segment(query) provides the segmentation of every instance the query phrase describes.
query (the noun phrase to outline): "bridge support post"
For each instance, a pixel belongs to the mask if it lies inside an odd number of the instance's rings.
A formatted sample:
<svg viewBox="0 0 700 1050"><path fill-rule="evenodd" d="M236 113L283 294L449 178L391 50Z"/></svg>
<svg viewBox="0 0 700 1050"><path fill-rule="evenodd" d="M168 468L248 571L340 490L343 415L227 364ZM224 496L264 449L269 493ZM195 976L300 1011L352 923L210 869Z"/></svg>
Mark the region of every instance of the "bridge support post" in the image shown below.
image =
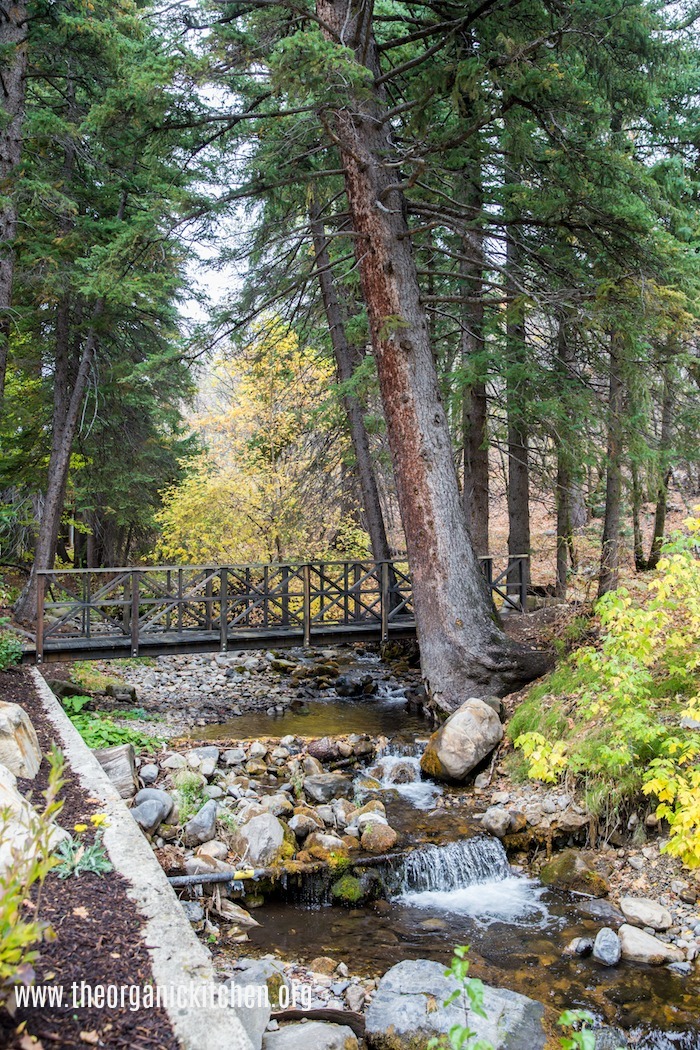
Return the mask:
<svg viewBox="0 0 700 1050"><path fill-rule="evenodd" d="M382 562L380 570L381 592L381 599L380 603L381 613L381 638L382 642L387 642L389 635L390 588L390 568L388 562Z"/></svg>
<svg viewBox="0 0 700 1050"><path fill-rule="evenodd" d="M139 653L139 573L135 570L131 575L131 653L132 657L138 657Z"/></svg>
<svg viewBox="0 0 700 1050"><path fill-rule="evenodd" d="M223 654L227 651L228 633L227 624L228 602L227 585L228 577L226 567L220 570L220 650Z"/></svg>
<svg viewBox="0 0 700 1050"><path fill-rule="evenodd" d="M44 641L44 610L45 588L45 578L41 573L37 573L37 599L36 622L36 639L35 643L36 657L35 657L37 666L43 662Z"/></svg>
<svg viewBox="0 0 700 1050"><path fill-rule="evenodd" d="M311 641L311 583L310 579L311 569L309 563L302 566L303 590L303 621L304 647L310 647Z"/></svg>

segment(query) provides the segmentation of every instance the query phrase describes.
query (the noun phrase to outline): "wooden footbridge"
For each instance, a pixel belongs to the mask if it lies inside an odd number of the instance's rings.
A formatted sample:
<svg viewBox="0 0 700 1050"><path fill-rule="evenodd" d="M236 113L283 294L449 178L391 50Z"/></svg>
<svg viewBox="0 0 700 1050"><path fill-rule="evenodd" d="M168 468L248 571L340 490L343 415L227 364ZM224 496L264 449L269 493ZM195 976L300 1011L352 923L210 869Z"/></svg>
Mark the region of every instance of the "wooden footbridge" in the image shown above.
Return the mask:
<svg viewBox="0 0 700 1050"><path fill-rule="evenodd" d="M27 645L24 659L40 662L77 658L102 659L170 654L336 644L355 641L383 641L414 636L415 632L410 578L406 561L377 562L360 560L209 567L138 567L41 571L38 575L37 627L34 646ZM525 608L525 556L514 558L499 572L494 571L493 557L480 559L494 598L515 609Z"/></svg>

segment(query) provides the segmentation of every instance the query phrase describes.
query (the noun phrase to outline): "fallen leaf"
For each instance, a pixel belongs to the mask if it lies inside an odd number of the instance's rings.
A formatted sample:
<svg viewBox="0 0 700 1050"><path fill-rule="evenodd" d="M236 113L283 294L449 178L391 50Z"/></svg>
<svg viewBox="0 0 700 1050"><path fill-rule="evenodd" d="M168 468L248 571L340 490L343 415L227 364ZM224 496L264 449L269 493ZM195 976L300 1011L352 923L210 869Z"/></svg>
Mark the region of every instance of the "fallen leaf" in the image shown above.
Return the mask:
<svg viewBox="0 0 700 1050"><path fill-rule="evenodd" d="M99 1042L99 1033L95 1030L90 1031L80 1031L80 1041L93 1045L97 1045Z"/></svg>
<svg viewBox="0 0 700 1050"><path fill-rule="evenodd" d="M110 952L110 957L116 959L121 957L120 953L112 952L111 954Z"/></svg>
<svg viewBox="0 0 700 1050"><path fill-rule="evenodd" d="M56 975L55 972L51 971L46 973L43 977L44 981L49 981L54 979Z"/></svg>
<svg viewBox="0 0 700 1050"><path fill-rule="evenodd" d="M74 915L77 917L83 918L85 919L89 917L89 910L82 906L73 908L72 913Z"/></svg>
<svg viewBox="0 0 700 1050"><path fill-rule="evenodd" d="M43 1044L34 1037L28 1034L24 1034L20 1039L19 1044L20 1050L43 1050Z"/></svg>

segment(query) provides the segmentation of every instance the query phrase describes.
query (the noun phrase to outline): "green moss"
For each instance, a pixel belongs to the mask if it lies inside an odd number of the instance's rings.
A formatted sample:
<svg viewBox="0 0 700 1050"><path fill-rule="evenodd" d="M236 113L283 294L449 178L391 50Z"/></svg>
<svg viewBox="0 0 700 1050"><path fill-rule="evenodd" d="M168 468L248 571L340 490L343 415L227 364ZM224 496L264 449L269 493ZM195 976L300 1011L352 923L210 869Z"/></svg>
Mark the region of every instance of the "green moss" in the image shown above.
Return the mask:
<svg viewBox="0 0 700 1050"><path fill-rule="evenodd" d="M123 679L105 674L91 661L78 661L73 666L70 677L73 682L81 688L93 693L105 693L108 687L119 688L127 688Z"/></svg>
<svg viewBox="0 0 700 1050"><path fill-rule="evenodd" d="M355 876L346 873L331 886L331 893L334 898L344 903L353 904L359 903L363 899L364 895L360 879Z"/></svg>

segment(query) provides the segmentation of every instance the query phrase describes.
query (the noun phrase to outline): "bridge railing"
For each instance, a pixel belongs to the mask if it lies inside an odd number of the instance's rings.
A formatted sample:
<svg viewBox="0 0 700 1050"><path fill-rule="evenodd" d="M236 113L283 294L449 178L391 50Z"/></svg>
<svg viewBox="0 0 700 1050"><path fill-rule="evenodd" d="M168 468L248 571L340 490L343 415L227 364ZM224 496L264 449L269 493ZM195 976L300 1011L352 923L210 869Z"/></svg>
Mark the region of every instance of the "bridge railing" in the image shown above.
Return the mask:
<svg viewBox="0 0 700 1050"><path fill-rule="evenodd" d="M298 637L299 642L309 646L314 635L330 630L372 628L385 641L393 629L413 624L413 600L407 561L375 562L371 560L355 560L228 566L158 566L99 569L58 569L38 572L36 655L40 663L47 648L70 647L71 640L89 651L113 640L134 657L151 642L191 638L224 652L243 634L257 633L270 637ZM514 609L524 600L524 592L514 597L505 582L509 568L494 574L493 558L483 558L482 563L491 591Z"/></svg>

